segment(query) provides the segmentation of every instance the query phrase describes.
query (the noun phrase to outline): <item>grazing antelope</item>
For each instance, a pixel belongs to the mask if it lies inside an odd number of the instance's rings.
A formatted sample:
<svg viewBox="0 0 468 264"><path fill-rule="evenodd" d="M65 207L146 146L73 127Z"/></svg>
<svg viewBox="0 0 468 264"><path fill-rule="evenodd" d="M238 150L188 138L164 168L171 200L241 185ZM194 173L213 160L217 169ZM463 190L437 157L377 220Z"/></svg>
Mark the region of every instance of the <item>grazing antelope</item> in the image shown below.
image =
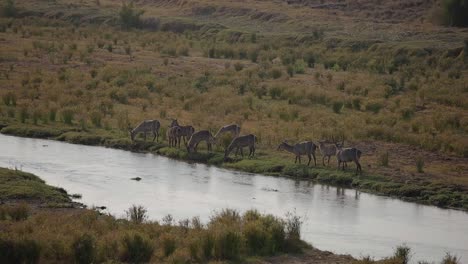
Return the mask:
<svg viewBox="0 0 468 264"><path fill-rule="evenodd" d="M194 127L189 125L190 126L180 126L178 123L177 119L172 119L172 121L169 127L173 127L177 126L180 127L180 133L181 134L178 136L183 138L185 146L186 144L187 146L187 141L192 135L195 131ZM179 148L180 146L180 138L179 139Z"/></svg>
<svg viewBox="0 0 468 264"><path fill-rule="evenodd" d="M230 124L232 125L227 125L220 128L214 137L216 139L223 134L228 132L232 134L234 138L239 136L241 128L239 125L235 124Z"/></svg>
<svg viewBox="0 0 468 264"><path fill-rule="evenodd" d="M201 141L205 141L207 144L208 151L212 151L212 144L216 142L210 131L206 130L200 130L202 131L195 132L190 138L187 145L187 151L190 152L197 152L197 149L198 145Z"/></svg>
<svg viewBox="0 0 468 264"><path fill-rule="evenodd" d="M135 136L139 133L144 133L144 140L146 141L147 132L148 133L153 133L154 136L153 141L156 139L157 142L159 137L160 122L157 120L144 120L144 121L140 123L137 127L130 131L130 136L132 141L136 140L135 139Z"/></svg>
<svg viewBox="0 0 468 264"><path fill-rule="evenodd" d="M249 148L249 157L253 157L255 153L255 145L257 140L256 136L252 134L248 134L248 135L241 136L234 138L230 144L225 151L225 159L227 158L234 148L236 148L236 157L239 150L240 149L242 157L243 157L243 152L242 148L248 146Z"/></svg>
<svg viewBox="0 0 468 264"><path fill-rule="evenodd" d="M296 164L298 160L300 165L301 163L301 155L307 155L309 160L308 161L308 165L309 167L312 158L313 156L315 167L316 165L316 159L315 152L317 147L313 142L309 141L298 143L294 145L290 145L285 141L284 141L278 146L278 150L285 150L295 155L295 162Z"/></svg>
<svg viewBox="0 0 468 264"><path fill-rule="evenodd" d="M359 150L355 148L343 148L342 145L336 144L335 145L337 149L337 153L336 155L338 163L338 168L340 168L341 164L342 163L343 163L342 168L344 171L346 164L346 162L350 162L353 161L356 165L356 175L358 172L362 172L362 169L359 160L361 156L362 152Z"/></svg>
<svg viewBox="0 0 468 264"><path fill-rule="evenodd" d="M171 147L176 147L178 142L179 142L179 148L180 146L180 137L181 131L180 127L176 126L172 127L170 127L167 131L167 136L170 148Z"/></svg>
<svg viewBox="0 0 468 264"><path fill-rule="evenodd" d="M337 152L337 148L335 144L325 144L328 142L324 141L319 141L319 149L321 153L323 166L325 166L324 160L326 159L324 158L328 158L327 164L329 167L329 164L331 156L335 156Z"/></svg>

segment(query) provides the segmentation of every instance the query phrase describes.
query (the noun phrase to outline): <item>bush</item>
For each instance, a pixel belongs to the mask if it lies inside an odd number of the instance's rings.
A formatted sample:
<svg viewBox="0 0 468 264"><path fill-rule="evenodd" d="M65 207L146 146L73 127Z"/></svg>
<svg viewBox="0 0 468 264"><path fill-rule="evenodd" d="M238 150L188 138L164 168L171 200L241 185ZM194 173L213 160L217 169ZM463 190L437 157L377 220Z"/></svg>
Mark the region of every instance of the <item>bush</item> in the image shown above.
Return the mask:
<svg viewBox="0 0 468 264"><path fill-rule="evenodd" d="M464 27L468 26L468 16L465 14L468 14L468 4L466 0L444 0L442 4L443 8L443 16L445 24L449 26Z"/></svg>
<svg viewBox="0 0 468 264"><path fill-rule="evenodd" d="M267 245L268 235L262 224L258 221L249 221L243 228L243 234L245 239L246 247L250 255L266 255L265 249L266 245Z"/></svg>
<svg viewBox="0 0 468 264"><path fill-rule="evenodd" d="M234 230L226 228L228 226L224 226L218 233L215 238L214 245L214 256L220 259L231 260L235 260L239 258L241 250L242 240L240 233Z"/></svg>
<svg viewBox="0 0 468 264"><path fill-rule="evenodd" d="M27 107L22 107L20 110L19 116L21 123L25 123L27 121L25 120L29 118L29 115Z"/></svg>
<svg viewBox="0 0 468 264"><path fill-rule="evenodd" d="M164 255L166 257L170 256L176 249L176 242L174 238L170 235L168 234L162 236L161 241L163 249Z"/></svg>
<svg viewBox="0 0 468 264"><path fill-rule="evenodd" d="M379 113L379 112L383 106L379 103L368 103L366 106L366 111L369 111L374 113L375 114Z"/></svg>
<svg viewBox="0 0 468 264"><path fill-rule="evenodd" d="M419 156L421 157L417 157L416 162L416 164L417 172L422 173L424 172L423 168L425 163L423 157Z"/></svg>
<svg viewBox="0 0 468 264"><path fill-rule="evenodd" d="M16 106L16 95L10 91L2 96L3 101L6 106Z"/></svg>
<svg viewBox="0 0 468 264"><path fill-rule="evenodd" d="M142 10L135 10L133 6L133 3L128 4L124 3L121 8L119 13L120 21L123 27L127 28L136 27L140 27L141 25L141 15L145 12Z"/></svg>
<svg viewBox="0 0 468 264"><path fill-rule="evenodd" d="M461 263L460 258L459 258L455 255L451 255L450 253L446 253L446 254L443 259L441 263L444 264L459 264Z"/></svg>
<svg viewBox="0 0 468 264"><path fill-rule="evenodd" d="M136 205L132 205L126 212L127 218L131 221L137 224L141 224L142 223L147 219L147 211L143 206L139 205L139 206Z"/></svg>
<svg viewBox="0 0 468 264"><path fill-rule="evenodd" d="M99 128L101 127L101 123L102 117L101 113L98 112L98 111L94 111L90 114L90 118L93 125Z"/></svg>
<svg viewBox="0 0 468 264"><path fill-rule="evenodd" d="M84 234L75 239L72 245L72 249L75 261L78 263L82 264L86 264L93 263L96 257L96 251L97 253L95 239L92 235L88 234Z"/></svg>
<svg viewBox="0 0 468 264"><path fill-rule="evenodd" d="M281 97L283 90L281 87L275 86L271 88L270 87L269 93L272 99L277 99Z"/></svg>
<svg viewBox="0 0 468 264"><path fill-rule="evenodd" d="M26 204L20 204L9 208L7 211L8 214L13 221L19 221L26 220L28 217L30 213L30 207Z"/></svg>
<svg viewBox="0 0 468 264"><path fill-rule="evenodd" d="M5 5L3 5L1 11L1 15L5 17L14 17L17 15L17 11L18 11L15 5L15 4L14 0L6 0L5 3Z"/></svg>
<svg viewBox="0 0 468 264"><path fill-rule="evenodd" d="M277 68L275 68L271 70L270 74L273 79L277 79L281 77L282 76L282 72L281 69Z"/></svg>
<svg viewBox="0 0 468 264"><path fill-rule="evenodd" d="M394 254L394 258L402 262L400 263L403 264L408 264L411 257L410 253L411 251L411 250L408 246L404 245L402 245L397 247Z"/></svg>
<svg viewBox="0 0 468 264"><path fill-rule="evenodd" d="M149 262L153 253L154 248L149 239L144 238L139 234L135 234L132 236L128 235L123 238L123 244L124 252L121 258L121 260L125 262L138 263L144 263Z"/></svg>
<svg viewBox="0 0 468 264"><path fill-rule="evenodd" d="M70 109L64 109L66 110L62 110L61 114L62 118L62 120L65 124L72 125L74 117L74 111Z"/></svg>
<svg viewBox="0 0 468 264"><path fill-rule="evenodd" d="M18 241L10 240L11 239L0 238L0 263L39 263L39 260L41 248L38 242L31 240L27 239Z"/></svg>
<svg viewBox="0 0 468 264"><path fill-rule="evenodd" d="M388 151L385 152L380 154L379 158L379 162L381 166L383 166L388 167L389 161L389 155Z"/></svg>
<svg viewBox="0 0 468 264"><path fill-rule="evenodd" d="M332 106L333 111L338 114L340 113L343 107L343 102L334 102Z"/></svg>
<svg viewBox="0 0 468 264"><path fill-rule="evenodd" d="M204 259L207 260L211 258L213 254L214 242L214 238L211 234L207 234L203 236L202 237L201 242L202 252Z"/></svg>
<svg viewBox="0 0 468 264"><path fill-rule="evenodd" d="M242 63L238 62L237 61L234 65L234 69L237 71L241 71L244 67L244 65Z"/></svg>

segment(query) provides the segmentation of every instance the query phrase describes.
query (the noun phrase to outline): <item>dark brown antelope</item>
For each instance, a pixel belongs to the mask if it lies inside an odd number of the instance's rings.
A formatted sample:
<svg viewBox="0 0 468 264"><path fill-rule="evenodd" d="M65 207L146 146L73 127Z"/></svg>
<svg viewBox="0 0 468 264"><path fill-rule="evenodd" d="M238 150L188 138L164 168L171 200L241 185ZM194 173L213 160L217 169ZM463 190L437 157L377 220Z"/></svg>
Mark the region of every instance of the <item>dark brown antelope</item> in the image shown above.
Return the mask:
<svg viewBox="0 0 468 264"><path fill-rule="evenodd" d="M202 131L195 132L190 138L187 145L187 151L190 152L197 152L197 149L198 145L201 141L205 141L207 143L207 147L208 151L212 151L212 146L215 142L215 140L210 131L206 130L200 130Z"/></svg>
<svg viewBox="0 0 468 264"><path fill-rule="evenodd" d="M230 133L232 134L234 138L239 136L240 132L241 129L239 125L235 124L230 124L232 125L227 125L220 128L214 137L216 139L218 139L218 137L225 133Z"/></svg>
<svg viewBox="0 0 468 264"><path fill-rule="evenodd" d="M362 169L359 160L361 156L362 152L359 150L355 148L344 148L339 144L335 144L335 145L337 149L337 153L336 155L338 163L338 167L339 169L341 165L343 162L342 168L344 171L346 164L346 162L350 162L353 161L356 165L356 175L358 172L362 172Z"/></svg>
<svg viewBox="0 0 468 264"><path fill-rule="evenodd" d="M130 131L130 136L132 141L134 141L137 134L140 133L144 133L144 139L146 142L147 133L153 133L154 136L153 141L156 139L157 142L159 137L160 122L157 120L144 120L144 121L140 123L137 127Z"/></svg>
<svg viewBox="0 0 468 264"><path fill-rule="evenodd" d="M295 162L296 164L298 160L300 165L301 163L301 155L307 155L308 157L308 165L309 167L312 158L313 156L315 167L316 165L316 159L315 152L317 147L313 142L309 141L298 143L294 145L290 145L285 141L284 141L278 146L278 150L284 150L289 152L295 155Z"/></svg>
<svg viewBox="0 0 468 264"><path fill-rule="evenodd" d="M172 119L172 121L169 127L173 127L177 126L180 127L180 133L179 137L181 137L183 138L185 146L186 145L188 140L192 135L195 131L194 127L189 125L190 126L180 126L178 123L177 119ZM178 139L179 149L180 147L180 138Z"/></svg>
<svg viewBox="0 0 468 264"><path fill-rule="evenodd" d="M225 151L225 159L227 158L234 148L236 149L236 153L235 155L237 156L239 150L241 151L241 155L243 158L243 147L249 147L249 157L253 157L255 153L255 145L257 140L256 136L252 134L248 134L248 135L241 136L234 138L230 144Z"/></svg>
<svg viewBox="0 0 468 264"><path fill-rule="evenodd" d="M167 133L168 142L170 147L176 147L177 145L178 142L180 147L180 138L181 131L180 127L176 126L169 128L166 133Z"/></svg>

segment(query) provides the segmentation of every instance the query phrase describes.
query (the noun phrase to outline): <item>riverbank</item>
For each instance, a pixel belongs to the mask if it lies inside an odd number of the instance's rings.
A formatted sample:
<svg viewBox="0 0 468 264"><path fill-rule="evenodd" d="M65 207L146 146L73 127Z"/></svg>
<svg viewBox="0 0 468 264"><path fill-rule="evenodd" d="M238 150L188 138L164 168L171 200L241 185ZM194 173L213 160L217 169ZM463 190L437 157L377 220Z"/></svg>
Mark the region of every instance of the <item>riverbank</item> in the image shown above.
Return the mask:
<svg viewBox="0 0 468 264"><path fill-rule="evenodd" d="M407 201L447 208L463 210L468 211L468 191L461 185L451 184L429 177L415 177L411 179L395 179L391 177L375 174L371 174L365 171L360 175L354 175L353 165L346 171L337 170L334 166L329 167L318 166L310 166L294 164L291 159L281 153L270 151L260 146L254 159L247 159L233 158L228 162L224 162L222 148L218 147L213 153L208 153L201 145L201 150L197 153L188 153L184 149L170 148L164 143L145 142L140 140L133 142L122 132L102 129L81 129L77 127L58 124L45 126L13 123L3 123L1 133L16 136L52 139L71 143L106 147L138 152L148 152L184 161L202 163L239 171L275 176L279 176L312 181L323 184L354 189L379 195L394 197Z"/></svg>
<svg viewBox="0 0 468 264"><path fill-rule="evenodd" d="M121 219L100 212L95 209L86 209L73 203L65 190L47 185L37 176L17 170L0 168L0 193L1 197L0 212L0 261L6 263L76 262L81 263L101 262L160 263L234 263L273 264L282 263L297 264L302 263L343 264L367 264L371 263L396 264L406 263L411 257L411 249L403 245L396 248L393 256L378 260L366 255L358 260L349 255L341 255L317 249L299 239L302 225L301 217L291 214L282 219L271 215L260 214L255 210L249 210L241 214L235 210L225 209L214 213L207 224L203 224L198 217L178 221L169 215L160 221L148 220L145 207L133 205L126 212L127 218ZM460 263L456 256L447 254L441 263L448 264ZM45 204L55 206L37 206Z"/></svg>

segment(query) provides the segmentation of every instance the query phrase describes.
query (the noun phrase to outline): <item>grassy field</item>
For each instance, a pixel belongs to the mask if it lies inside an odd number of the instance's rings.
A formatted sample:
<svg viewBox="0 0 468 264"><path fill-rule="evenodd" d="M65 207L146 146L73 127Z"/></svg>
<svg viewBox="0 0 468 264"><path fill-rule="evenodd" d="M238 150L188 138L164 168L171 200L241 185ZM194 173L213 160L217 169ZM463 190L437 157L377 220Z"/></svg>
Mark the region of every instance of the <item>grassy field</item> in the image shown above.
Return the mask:
<svg viewBox="0 0 468 264"><path fill-rule="evenodd" d="M368 11L377 9L371 1L367 1L359 8L350 3L345 7L310 1L308 6L301 2L261 1L241 4L229 1L172 1L136 2L132 11L144 10L138 28L122 25L121 1L85 1L77 2L73 1L15 1L15 17L0 17L0 121L3 133L35 137L49 137L76 143L107 146L139 151L151 151L176 158L193 160L251 172L309 178L325 183L336 184L446 207L467 208L468 178L468 145L467 80L468 32L461 28L447 28L433 22L439 6L435 2L420 4L415 1L389 3L379 7L385 15ZM193 124L197 130L208 129L215 132L220 126L234 122L241 125L243 134L254 133L260 139L258 159L221 163L220 154L189 156L184 152L144 143L131 144L126 130L144 119L160 119L164 135L169 118L178 118L182 124ZM333 168L310 168L292 165L292 156L275 151L277 146L284 138L292 142L332 138L345 137L345 146L355 146L363 151L364 176L353 177L351 172L341 173Z"/></svg>

